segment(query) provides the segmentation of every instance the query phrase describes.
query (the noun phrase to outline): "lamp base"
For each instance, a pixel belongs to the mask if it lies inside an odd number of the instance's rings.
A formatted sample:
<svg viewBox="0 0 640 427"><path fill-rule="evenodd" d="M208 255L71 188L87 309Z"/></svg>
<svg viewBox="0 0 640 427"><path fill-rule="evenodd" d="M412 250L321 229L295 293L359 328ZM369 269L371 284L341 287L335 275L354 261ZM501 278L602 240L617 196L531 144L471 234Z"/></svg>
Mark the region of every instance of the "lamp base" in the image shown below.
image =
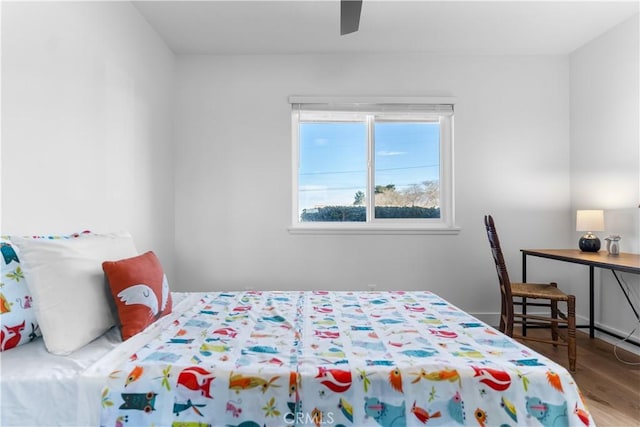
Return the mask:
<svg viewBox="0 0 640 427"><path fill-rule="evenodd" d="M586 252L598 252L601 247L601 243L599 238L590 233L583 236L579 239L579 247L581 251Z"/></svg>

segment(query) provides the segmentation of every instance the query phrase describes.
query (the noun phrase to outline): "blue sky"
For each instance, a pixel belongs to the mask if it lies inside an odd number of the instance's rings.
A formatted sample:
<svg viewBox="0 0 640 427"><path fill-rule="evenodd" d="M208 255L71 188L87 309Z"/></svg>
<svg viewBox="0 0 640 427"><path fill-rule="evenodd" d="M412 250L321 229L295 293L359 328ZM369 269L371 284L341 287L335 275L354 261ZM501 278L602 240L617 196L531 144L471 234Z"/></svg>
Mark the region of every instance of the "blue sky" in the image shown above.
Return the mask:
<svg viewBox="0 0 640 427"><path fill-rule="evenodd" d="M301 123L300 131L299 210L319 205L352 205L356 191L366 192L367 174L367 136L366 123ZM411 123L387 122L375 124L375 149L376 185L394 184L399 190L414 184L419 184L426 180L437 180L439 175L439 125L435 123Z"/></svg>

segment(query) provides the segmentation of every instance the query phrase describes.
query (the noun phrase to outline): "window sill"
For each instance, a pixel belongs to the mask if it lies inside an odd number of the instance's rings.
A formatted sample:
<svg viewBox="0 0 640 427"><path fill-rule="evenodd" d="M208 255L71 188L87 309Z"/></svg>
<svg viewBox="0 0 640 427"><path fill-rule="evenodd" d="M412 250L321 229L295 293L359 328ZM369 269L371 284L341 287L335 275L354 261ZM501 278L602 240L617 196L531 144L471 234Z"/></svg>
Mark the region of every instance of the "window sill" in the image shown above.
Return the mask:
<svg viewBox="0 0 640 427"><path fill-rule="evenodd" d="M460 227L454 226L426 227L422 226L378 226L369 224L357 225L323 225L314 226L290 226L288 230L290 234L333 235L457 235L461 231Z"/></svg>

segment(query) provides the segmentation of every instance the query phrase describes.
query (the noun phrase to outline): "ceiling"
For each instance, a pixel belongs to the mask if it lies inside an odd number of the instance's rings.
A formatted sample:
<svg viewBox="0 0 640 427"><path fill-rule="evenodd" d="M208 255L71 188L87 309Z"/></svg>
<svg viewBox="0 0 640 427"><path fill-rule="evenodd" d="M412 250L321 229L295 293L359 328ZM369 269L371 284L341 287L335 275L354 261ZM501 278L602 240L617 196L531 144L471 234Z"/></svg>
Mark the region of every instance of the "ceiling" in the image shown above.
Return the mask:
<svg viewBox="0 0 640 427"><path fill-rule="evenodd" d="M568 54L639 11L639 0L610 1L606 0L523 1L387 0L363 0L359 32L339 36L339 0L268 0L258 1L238 0L232 1L213 0L209 1L133 1L134 5L176 54L256 54L414 52L458 54Z"/></svg>

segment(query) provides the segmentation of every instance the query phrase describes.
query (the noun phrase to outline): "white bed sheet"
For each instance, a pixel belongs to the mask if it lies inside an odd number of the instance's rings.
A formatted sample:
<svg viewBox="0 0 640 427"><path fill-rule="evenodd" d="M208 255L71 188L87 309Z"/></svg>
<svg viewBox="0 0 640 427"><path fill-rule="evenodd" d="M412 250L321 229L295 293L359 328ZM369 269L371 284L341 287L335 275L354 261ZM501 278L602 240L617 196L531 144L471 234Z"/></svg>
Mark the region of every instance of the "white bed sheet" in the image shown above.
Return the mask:
<svg viewBox="0 0 640 427"><path fill-rule="evenodd" d="M41 338L32 342L0 354L1 377L0 400L0 426L37 426L59 425L66 426L77 425L77 415L81 410L78 404L79 377L82 372L122 342L117 328L112 328L106 334L68 356L58 356L48 353Z"/></svg>
<svg viewBox="0 0 640 427"><path fill-rule="evenodd" d="M128 347L148 338L160 326L171 320L169 315L123 344L119 330L116 326L96 340L68 356L56 356L47 351L41 338L5 352L0 352L0 426L6 427L63 426L99 426L100 404L95 398L104 386L105 373L91 368L104 358L120 358L128 352L120 347ZM185 300L186 293L177 293L173 292L174 307Z"/></svg>

